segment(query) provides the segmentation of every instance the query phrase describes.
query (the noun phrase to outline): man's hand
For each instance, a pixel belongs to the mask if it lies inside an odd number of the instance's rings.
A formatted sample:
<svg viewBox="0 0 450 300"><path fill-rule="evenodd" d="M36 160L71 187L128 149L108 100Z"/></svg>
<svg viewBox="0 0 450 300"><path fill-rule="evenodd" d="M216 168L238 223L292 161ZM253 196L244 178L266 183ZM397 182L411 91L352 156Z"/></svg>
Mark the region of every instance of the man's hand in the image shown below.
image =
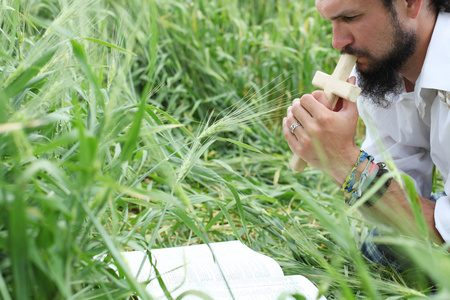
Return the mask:
<svg viewBox="0 0 450 300"><path fill-rule="evenodd" d="M284 135L292 151L311 165L331 174L338 183L342 184L354 165L359 155L360 151L354 141L356 126L358 118L358 113L356 104L342 99L341 98L333 111L324 92L320 91L316 91L311 94L304 95L301 99L295 99L287 111L287 116L283 121L283 127ZM296 127L293 135L290 130L290 126L297 121L301 122L301 126ZM352 78L351 83L354 83L354 78Z"/></svg>

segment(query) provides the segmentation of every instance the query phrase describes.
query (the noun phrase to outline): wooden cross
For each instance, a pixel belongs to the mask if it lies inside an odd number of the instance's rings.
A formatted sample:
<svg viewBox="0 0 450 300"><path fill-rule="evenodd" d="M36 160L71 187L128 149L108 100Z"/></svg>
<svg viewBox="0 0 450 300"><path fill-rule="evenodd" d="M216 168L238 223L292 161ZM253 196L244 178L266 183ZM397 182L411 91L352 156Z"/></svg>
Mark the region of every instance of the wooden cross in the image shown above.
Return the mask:
<svg viewBox="0 0 450 300"><path fill-rule="evenodd" d="M351 72L356 62L357 58L351 55L342 54L335 69L331 75L318 71L316 73L313 79L312 84L317 87L323 89L332 108L334 108L339 98L347 99L355 103L361 91L359 87L347 82ZM298 172L302 172L306 166L306 162L295 154L294 154L289 164L291 168Z"/></svg>

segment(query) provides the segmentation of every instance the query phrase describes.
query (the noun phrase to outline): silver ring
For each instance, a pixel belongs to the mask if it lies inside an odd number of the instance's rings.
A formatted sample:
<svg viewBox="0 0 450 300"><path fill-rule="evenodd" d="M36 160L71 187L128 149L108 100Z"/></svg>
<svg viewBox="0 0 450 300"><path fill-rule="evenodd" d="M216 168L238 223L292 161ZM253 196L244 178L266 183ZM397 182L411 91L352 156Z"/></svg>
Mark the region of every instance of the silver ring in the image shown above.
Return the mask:
<svg viewBox="0 0 450 300"><path fill-rule="evenodd" d="M294 133L295 128L299 127L297 126L302 126L302 124L298 121L299 122L294 123L290 126L290 130L293 135Z"/></svg>

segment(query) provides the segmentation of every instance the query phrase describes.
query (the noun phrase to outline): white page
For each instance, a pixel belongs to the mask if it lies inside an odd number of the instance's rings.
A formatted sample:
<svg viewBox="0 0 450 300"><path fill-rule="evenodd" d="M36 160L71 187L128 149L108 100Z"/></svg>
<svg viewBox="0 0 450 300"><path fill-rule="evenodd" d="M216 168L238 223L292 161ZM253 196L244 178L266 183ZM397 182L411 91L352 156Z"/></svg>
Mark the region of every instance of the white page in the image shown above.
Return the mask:
<svg viewBox="0 0 450 300"><path fill-rule="evenodd" d="M233 298L228 288L224 282L216 282L208 284L200 283L196 283L185 285L171 293L172 297L176 298L182 293L189 290L197 290L205 293L214 299L226 300L230 300L234 299L239 300L274 300L284 296L280 299L295 299L289 294L298 294L302 295L308 300L316 300L319 292L316 286L306 278L300 275L294 275L278 278L256 279L241 281L229 281L228 284L233 294ZM150 293L158 299L165 299L161 291L156 288L152 289L148 289ZM182 300L199 299L203 299L193 295L187 295ZM319 300L327 300L322 295Z"/></svg>
<svg viewBox="0 0 450 300"><path fill-rule="evenodd" d="M305 289L302 293L310 299L315 299L318 292L317 288L309 280L299 275L294 283L290 277L284 277L283 271L276 261L269 257L256 252L237 241L210 244L216 258L216 263L210 249L205 245L199 245L151 250L153 261L162 277L165 284L171 294L175 297L184 291L192 289L197 289L211 294L214 299L232 299L225 282L225 278L235 293L240 295L237 299L277 299L280 293L290 287L296 286L299 293L298 287L302 287ZM155 278L156 274L144 252L136 251L121 253L129 265L132 273L136 275L144 258L144 263L137 279L140 282L152 279L147 288L151 295L163 299L163 292L158 282ZM252 298L252 295L259 295L258 298Z"/></svg>
<svg viewBox="0 0 450 300"><path fill-rule="evenodd" d="M164 279L167 284L174 283L179 283L184 277L186 282L209 281L217 281L224 280L219 268L221 268L226 278L230 280L239 280L256 278L281 277L284 275L281 268L276 261L269 257L258 253L249 248L238 241L230 241L232 242L210 243L216 257L216 263L210 249L205 245L195 245L184 247L180 247L151 250L153 260L160 274L164 274ZM140 251L134 251L132 252L125 252L121 254L128 263L133 274L137 274L141 263L146 254ZM138 281L143 281L154 278L155 274L148 259L146 259L138 277ZM185 278L186 270L190 275Z"/></svg>

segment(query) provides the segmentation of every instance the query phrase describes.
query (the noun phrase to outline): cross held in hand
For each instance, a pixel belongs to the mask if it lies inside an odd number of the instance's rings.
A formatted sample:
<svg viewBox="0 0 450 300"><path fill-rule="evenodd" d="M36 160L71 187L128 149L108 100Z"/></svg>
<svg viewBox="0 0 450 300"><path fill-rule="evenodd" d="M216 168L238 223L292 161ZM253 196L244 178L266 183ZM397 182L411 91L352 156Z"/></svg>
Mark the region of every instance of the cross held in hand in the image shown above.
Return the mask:
<svg viewBox="0 0 450 300"><path fill-rule="evenodd" d="M312 81L313 85L320 88L324 90L329 102L333 109L339 97L355 102L361 91L359 87L347 82L348 78L349 77L357 58L353 55L343 54L340 59L332 75L317 71Z"/></svg>
<svg viewBox="0 0 450 300"><path fill-rule="evenodd" d="M316 73L312 81L313 85L322 89L323 89L333 110L339 98L339 97L355 102L361 91L359 87L347 82L348 79L355 64L357 59L355 56L347 54L342 54L334 71L331 75L318 71ZM302 172L306 166L306 162L295 154L294 154L289 164L291 168L298 172Z"/></svg>

